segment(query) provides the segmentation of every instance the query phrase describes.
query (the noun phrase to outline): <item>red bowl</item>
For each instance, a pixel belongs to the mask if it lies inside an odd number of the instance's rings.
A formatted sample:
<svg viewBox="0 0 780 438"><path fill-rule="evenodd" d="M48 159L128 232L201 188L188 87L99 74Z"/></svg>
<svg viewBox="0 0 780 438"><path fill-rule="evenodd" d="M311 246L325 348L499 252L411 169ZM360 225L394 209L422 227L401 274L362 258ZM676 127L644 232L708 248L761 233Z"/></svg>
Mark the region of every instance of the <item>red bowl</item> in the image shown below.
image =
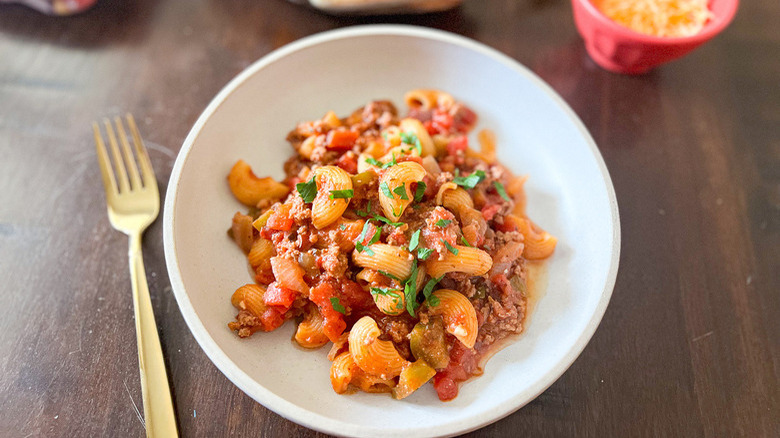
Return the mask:
<svg viewBox="0 0 780 438"><path fill-rule="evenodd" d="M579 32L584 39L588 53L597 64L610 71L627 74L638 74L646 72L659 65L683 56L721 32L732 20L738 7L738 0L711 0L708 5L714 16L709 20L698 34L686 37L660 37L642 34L620 25L606 17L590 0L572 0L574 20Z"/></svg>

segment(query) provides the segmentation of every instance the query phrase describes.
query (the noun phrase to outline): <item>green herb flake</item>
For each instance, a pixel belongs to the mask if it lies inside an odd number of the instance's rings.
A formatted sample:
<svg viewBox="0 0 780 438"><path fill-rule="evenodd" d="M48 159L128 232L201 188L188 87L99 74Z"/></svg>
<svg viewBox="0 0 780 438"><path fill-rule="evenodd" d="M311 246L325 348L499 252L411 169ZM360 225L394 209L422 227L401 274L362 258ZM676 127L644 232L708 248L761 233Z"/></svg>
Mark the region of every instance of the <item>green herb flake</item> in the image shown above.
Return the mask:
<svg viewBox="0 0 780 438"><path fill-rule="evenodd" d="M355 241L356 245L360 244L364 241L370 227L370 220L367 220L364 224L363 228L362 228L361 232Z"/></svg>
<svg viewBox="0 0 780 438"><path fill-rule="evenodd" d="M364 246L362 243L358 242L355 247L358 252L365 252L367 255L372 256L374 255L374 251L369 248L368 246Z"/></svg>
<svg viewBox="0 0 780 438"><path fill-rule="evenodd" d="M404 225L404 223L402 222L393 222L389 219L383 216L379 215L375 215L374 214L373 219L380 221L392 226L397 227Z"/></svg>
<svg viewBox="0 0 780 438"><path fill-rule="evenodd" d="M466 177L456 176L453 180L454 183L468 189L473 189L478 184L484 180L486 176L485 172L481 170L478 170Z"/></svg>
<svg viewBox="0 0 780 438"><path fill-rule="evenodd" d="M453 220L449 220L439 219L435 224L440 227L443 228L449 225L452 221Z"/></svg>
<svg viewBox="0 0 780 438"><path fill-rule="evenodd" d="M415 317L415 311L417 306L416 297L416 287L418 271L416 259L415 261L414 259L410 276L406 282L404 288L404 292L406 304L407 312L413 317Z"/></svg>
<svg viewBox="0 0 780 438"><path fill-rule="evenodd" d="M427 186L426 182L420 181L419 181L416 188L414 197L414 201L419 203L422 199L426 190Z"/></svg>
<svg viewBox="0 0 780 438"><path fill-rule="evenodd" d="M384 169L397 165L395 154L394 153L390 156L392 156L392 158L390 162L386 163L382 166L382 169Z"/></svg>
<svg viewBox="0 0 780 438"><path fill-rule="evenodd" d="M388 272L380 270L378 270L379 273L387 277L400 282L401 280L401 279L394 275Z"/></svg>
<svg viewBox="0 0 780 438"><path fill-rule="evenodd" d="M469 247L473 248L473 245L472 245L468 242L464 236L461 236L460 238L462 243L466 246Z"/></svg>
<svg viewBox="0 0 780 438"><path fill-rule="evenodd" d="M376 159L371 157L365 159L365 161L369 164L374 166L381 167L382 165L382 163Z"/></svg>
<svg viewBox="0 0 780 438"><path fill-rule="evenodd" d="M410 252L414 251L418 246L419 244L419 240L421 232L420 230L416 230L412 235L410 239L409 245L408 247Z"/></svg>
<svg viewBox="0 0 780 438"><path fill-rule="evenodd" d="M418 258L421 260L427 260L433 251L432 249L426 248L419 248L418 251Z"/></svg>
<svg viewBox="0 0 780 438"><path fill-rule="evenodd" d="M388 162L383 164L382 162L374 158L369 157L365 159L366 163L378 167L382 169L386 169L393 166L397 164L397 162L394 153L392 156L392 160Z"/></svg>
<svg viewBox="0 0 780 438"><path fill-rule="evenodd" d="M426 284L423 289L423 294L425 298L431 306L435 306L439 305L439 301L438 297L432 295L434 287L443 279L444 275L437 278L431 278Z"/></svg>
<svg viewBox="0 0 780 438"><path fill-rule="evenodd" d="M352 198L354 193L353 189L349 189L345 190L331 190L329 197L329 199L348 199Z"/></svg>
<svg viewBox="0 0 780 438"><path fill-rule="evenodd" d="M339 229L343 231L344 230L346 230L346 224L341 224L339 227Z"/></svg>
<svg viewBox="0 0 780 438"><path fill-rule="evenodd" d="M392 297L397 299L401 297L400 296L399 294L395 289L378 287L371 287L369 292L373 295L391 296Z"/></svg>
<svg viewBox="0 0 780 438"><path fill-rule="evenodd" d="M346 311L345 307L341 304L340 305L339 298L337 297L331 297L330 300L332 306L334 310L344 315L346 315Z"/></svg>
<svg viewBox="0 0 780 438"><path fill-rule="evenodd" d="M400 136L402 143L413 145L418 152L421 157L422 151L421 143L418 137L414 133L400 132Z"/></svg>
<svg viewBox="0 0 780 438"><path fill-rule="evenodd" d="M453 255L458 255L459 250L450 245L446 240L442 239L440 239L440 240Z"/></svg>
<svg viewBox="0 0 780 438"><path fill-rule="evenodd" d="M393 193L390 190L386 182L384 182L380 184L380 189L381 191L387 198L394 199Z"/></svg>
<svg viewBox="0 0 780 438"><path fill-rule="evenodd" d="M369 215L371 211L371 201L369 200L367 204L366 209L365 211L356 210L356 214L361 217L365 217Z"/></svg>
<svg viewBox="0 0 780 438"><path fill-rule="evenodd" d="M311 203L315 198L317 194L317 187L314 176L307 182L305 182L296 184L296 189L302 198L305 203Z"/></svg>
<svg viewBox="0 0 780 438"><path fill-rule="evenodd" d="M379 229L376 230L376 231L369 242L367 246L373 245L373 244L378 242L381 236L381 233Z"/></svg>
<svg viewBox="0 0 780 438"><path fill-rule="evenodd" d="M402 184L394 189L393 188L393 193L397 194L401 200L409 200L406 190L405 184Z"/></svg>
<svg viewBox="0 0 780 438"><path fill-rule="evenodd" d="M505 200L509 202L511 200L507 194L504 187L502 183L498 181L493 181L493 184L496 189L496 190L501 197Z"/></svg>

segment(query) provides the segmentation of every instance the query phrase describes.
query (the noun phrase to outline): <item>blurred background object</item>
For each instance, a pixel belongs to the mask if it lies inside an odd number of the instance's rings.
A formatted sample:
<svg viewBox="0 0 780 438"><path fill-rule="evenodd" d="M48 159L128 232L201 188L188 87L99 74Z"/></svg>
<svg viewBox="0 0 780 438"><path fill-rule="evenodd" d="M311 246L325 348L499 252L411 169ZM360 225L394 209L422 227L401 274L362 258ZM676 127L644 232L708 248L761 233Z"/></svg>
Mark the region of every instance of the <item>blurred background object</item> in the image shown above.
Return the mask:
<svg viewBox="0 0 780 438"><path fill-rule="evenodd" d="M584 40L587 52L598 65L611 72L626 74L642 74L662 64L682 57L710 40L725 29L732 21L738 8L739 0L713 0L709 2L706 14L708 18L699 30L688 35L661 36L639 32L609 18L590 0L572 0L573 15L576 26ZM657 10L659 21L675 21L661 13L660 9L665 2L615 2L635 7L636 11L641 11L639 4L643 4L651 10ZM633 17L629 7L619 13L629 14L620 21L627 23L634 23L639 28L654 28L646 25L647 18L638 12ZM671 17L678 21L686 15Z"/></svg>
<svg viewBox="0 0 780 438"><path fill-rule="evenodd" d="M0 0L0 3L17 3L25 5L44 13L52 15L69 15L81 12L88 9L95 4L97 0Z"/></svg>
<svg viewBox="0 0 780 438"><path fill-rule="evenodd" d="M363 15L396 14L415 14L442 11L453 8L461 3L463 0L288 0L294 3L311 5L313 7L326 12L336 14L359 14Z"/></svg>

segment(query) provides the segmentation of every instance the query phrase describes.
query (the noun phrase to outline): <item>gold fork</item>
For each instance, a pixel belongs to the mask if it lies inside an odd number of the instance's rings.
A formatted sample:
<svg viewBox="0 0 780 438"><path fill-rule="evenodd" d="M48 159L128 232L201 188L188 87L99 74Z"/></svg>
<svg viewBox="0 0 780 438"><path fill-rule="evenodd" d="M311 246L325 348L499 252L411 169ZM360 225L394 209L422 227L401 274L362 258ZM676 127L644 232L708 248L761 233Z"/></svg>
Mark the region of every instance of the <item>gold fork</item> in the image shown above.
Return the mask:
<svg viewBox="0 0 780 438"><path fill-rule="evenodd" d="M146 434L148 438L177 437L175 417L163 356L152 307L142 255L141 238L144 231L156 218L159 212L160 201L156 178L147 152L132 116L127 113L126 118L132 135L138 166L135 160L121 119L117 116L114 121L118 135L114 131L108 119L103 120L114 162L115 174L97 122L92 122L99 162L106 194L108 216L113 227L129 236L129 262L133 295L137 341ZM117 136L122 146L122 155L118 145Z"/></svg>

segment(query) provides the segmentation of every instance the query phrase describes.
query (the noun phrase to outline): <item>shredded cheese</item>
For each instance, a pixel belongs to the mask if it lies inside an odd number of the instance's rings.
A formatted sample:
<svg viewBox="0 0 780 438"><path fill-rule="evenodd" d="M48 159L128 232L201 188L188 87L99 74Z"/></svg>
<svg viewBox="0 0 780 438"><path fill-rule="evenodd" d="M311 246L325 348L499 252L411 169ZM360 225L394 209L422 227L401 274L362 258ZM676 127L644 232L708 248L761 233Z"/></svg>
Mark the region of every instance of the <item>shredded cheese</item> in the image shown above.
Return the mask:
<svg viewBox="0 0 780 438"><path fill-rule="evenodd" d="M665 37L677 37L694 35L700 32L712 15L707 5L708 0L592 0L595 6L604 13L607 17L621 25L638 32L650 35Z"/></svg>

